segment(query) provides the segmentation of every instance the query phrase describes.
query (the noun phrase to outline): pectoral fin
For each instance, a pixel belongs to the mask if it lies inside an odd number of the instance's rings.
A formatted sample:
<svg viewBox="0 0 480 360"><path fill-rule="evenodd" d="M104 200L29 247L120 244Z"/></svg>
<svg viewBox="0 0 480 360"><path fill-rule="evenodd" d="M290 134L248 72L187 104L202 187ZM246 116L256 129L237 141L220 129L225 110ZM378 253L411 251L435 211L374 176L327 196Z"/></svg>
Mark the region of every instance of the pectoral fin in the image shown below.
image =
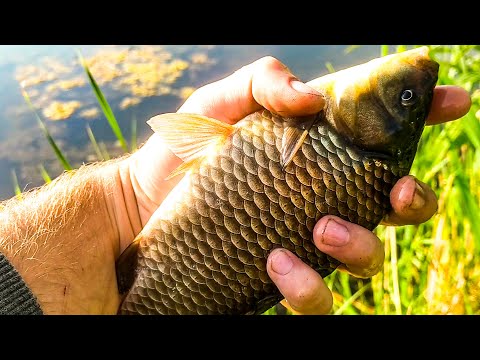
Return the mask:
<svg viewBox="0 0 480 360"><path fill-rule="evenodd" d="M185 113L167 113L153 117L147 122L151 127L165 142L172 152L184 161L182 165L173 171L167 178L170 178L198 166L203 159L208 155L218 151L218 147L222 146L235 129L235 127L215 119L197 114Z"/></svg>
<svg viewBox="0 0 480 360"><path fill-rule="evenodd" d="M317 118L317 115L312 115L310 116L290 118L285 119L285 123L284 132L282 137L281 160L281 164L284 169L290 163L297 152L302 145L310 129Z"/></svg>

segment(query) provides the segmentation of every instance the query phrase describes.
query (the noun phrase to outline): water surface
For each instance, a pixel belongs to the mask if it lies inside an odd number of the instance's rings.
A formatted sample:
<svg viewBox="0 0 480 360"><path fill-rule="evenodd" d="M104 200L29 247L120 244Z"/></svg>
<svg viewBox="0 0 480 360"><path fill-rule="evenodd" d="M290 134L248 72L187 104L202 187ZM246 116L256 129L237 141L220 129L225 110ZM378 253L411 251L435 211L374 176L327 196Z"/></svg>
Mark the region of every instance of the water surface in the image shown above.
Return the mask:
<svg viewBox="0 0 480 360"><path fill-rule="evenodd" d="M118 156L124 153L117 143L115 137L102 113L84 72L78 61L76 50L98 67L98 77L93 73L111 106L128 142L130 142L132 120L137 123L137 141L140 145L150 136L151 130L146 123L149 118L159 113L176 111L193 89L222 78L257 59L267 55L276 57L289 67L300 79L306 81L328 73L327 63L337 70L380 56L379 45L362 45L349 52L352 47L345 45L171 45L166 46L106 45L2 45L0 52L0 200L9 198L14 195L12 172L16 174L21 190L28 190L44 183L39 166L44 167L52 178L58 176L63 170L39 127L35 116L28 107L22 95L20 85L22 81L38 113L46 124L53 137L74 167L98 160L85 128L89 125L96 139L104 144L111 156ZM52 109L60 109L63 104L69 104L76 109L65 119L51 120ZM165 79L160 81L150 69L157 64ZM142 79L140 75L136 78L135 71L151 77ZM157 60L164 57L167 59L164 67Z"/></svg>

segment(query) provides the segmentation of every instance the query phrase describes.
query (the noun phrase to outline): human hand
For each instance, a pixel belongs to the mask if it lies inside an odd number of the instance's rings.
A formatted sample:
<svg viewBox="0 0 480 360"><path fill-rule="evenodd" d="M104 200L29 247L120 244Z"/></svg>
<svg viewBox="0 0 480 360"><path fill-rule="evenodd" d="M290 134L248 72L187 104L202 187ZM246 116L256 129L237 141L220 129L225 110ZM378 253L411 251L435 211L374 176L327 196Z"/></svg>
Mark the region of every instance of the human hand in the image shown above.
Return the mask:
<svg viewBox="0 0 480 360"><path fill-rule="evenodd" d="M298 81L281 62L271 57L265 57L248 65L226 78L197 89L177 112L197 113L230 123L234 123L263 107L273 112L286 116L300 116L316 113L324 107L324 99L315 90ZM384 255L383 244L374 233L360 226L345 221L333 216L325 216L315 225L313 239L317 248L344 263L339 269L358 277L369 277L374 275L383 267ZM332 294L319 274L305 264L288 250L276 249L270 255L267 262L268 273L286 299L290 308L299 314L324 314L329 312L332 306ZM181 162L166 146L155 133L140 150L131 157L129 170L143 227L173 187L178 183L179 177L164 180ZM410 176L406 176L397 183L391 192L392 212L387 218L390 224L400 225L418 223L428 220L436 211L437 201L434 192L426 185ZM444 86L436 88L431 112L428 121L431 125L456 119L464 115L470 107L470 98L466 91L457 87ZM128 241L121 245L122 250L128 245Z"/></svg>

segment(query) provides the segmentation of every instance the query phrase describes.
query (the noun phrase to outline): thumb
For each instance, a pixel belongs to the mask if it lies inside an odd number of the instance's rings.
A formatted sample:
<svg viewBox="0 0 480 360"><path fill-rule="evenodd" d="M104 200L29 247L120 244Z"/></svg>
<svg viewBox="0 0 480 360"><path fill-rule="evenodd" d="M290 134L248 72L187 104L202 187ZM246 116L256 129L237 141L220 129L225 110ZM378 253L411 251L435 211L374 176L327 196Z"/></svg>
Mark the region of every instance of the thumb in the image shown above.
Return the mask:
<svg viewBox="0 0 480 360"><path fill-rule="evenodd" d="M178 111L203 114L232 124L251 113L259 110L263 107L272 112L285 116L303 116L319 112L325 104L325 100L321 94L309 86L298 80L283 63L271 56L266 56L242 68L226 78L204 86L196 91L184 104Z"/></svg>

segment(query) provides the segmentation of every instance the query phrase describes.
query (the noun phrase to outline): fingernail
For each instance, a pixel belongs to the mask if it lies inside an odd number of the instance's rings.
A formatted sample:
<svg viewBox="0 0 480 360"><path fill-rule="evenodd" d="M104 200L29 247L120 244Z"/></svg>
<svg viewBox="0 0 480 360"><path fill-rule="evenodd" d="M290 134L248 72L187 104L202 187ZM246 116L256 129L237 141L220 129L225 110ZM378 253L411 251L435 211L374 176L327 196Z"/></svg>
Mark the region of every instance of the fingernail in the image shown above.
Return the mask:
<svg viewBox="0 0 480 360"><path fill-rule="evenodd" d="M425 204L425 193L422 187L416 181L415 183L415 191L413 197L412 204L411 202L410 208L416 210L423 208Z"/></svg>
<svg viewBox="0 0 480 360"><path fill-rule="evenodd" d="M292 82L291 80L291 87L296 90L296 91L313 95L321 96L321 94L317 91L304 83L297 80L293 80Z"/></svg>
<svg viewBox="0 0 480 360"><path fill-rule="evenodd" d="M276 252L272 255L271 262L271 266L272 270L278 274L283 275L284 275L288 274L291 270L293 266L293 262L289 255L287 254L285 250L281 249L280 250L276 250Z"/></svg>
<svg viewBox="0 0 480 360"><path fill-rule="evenodd" d="M324 230L322 234L322 243L333 246L343 246L347 244L350 240L349 233L346 227L340 224L334 220L330 219L325 226Z"/></svg>

